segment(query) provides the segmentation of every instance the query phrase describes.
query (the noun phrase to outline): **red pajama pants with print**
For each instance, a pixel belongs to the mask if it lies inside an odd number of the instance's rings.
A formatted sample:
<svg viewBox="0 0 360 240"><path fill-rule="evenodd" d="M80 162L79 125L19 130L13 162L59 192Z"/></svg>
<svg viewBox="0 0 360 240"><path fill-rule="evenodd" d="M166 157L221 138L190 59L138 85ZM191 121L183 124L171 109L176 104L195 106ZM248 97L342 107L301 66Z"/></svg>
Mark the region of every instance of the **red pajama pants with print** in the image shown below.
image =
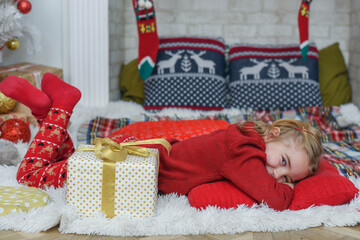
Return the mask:
<svg viewBox="0 0 360 240"><path fill-rule="evenodd" d="M39 131L34 138L17 172L17 181L28 186L40 188L53 187L61 187L65 184L67 175L67 160L75 150L70 136L66 129L70 119L71 113L60 108L52 107L44 120L39 122L40 126ZM112 139L118 143L132 141L137 139L129 135L117 135Z"/></svg>

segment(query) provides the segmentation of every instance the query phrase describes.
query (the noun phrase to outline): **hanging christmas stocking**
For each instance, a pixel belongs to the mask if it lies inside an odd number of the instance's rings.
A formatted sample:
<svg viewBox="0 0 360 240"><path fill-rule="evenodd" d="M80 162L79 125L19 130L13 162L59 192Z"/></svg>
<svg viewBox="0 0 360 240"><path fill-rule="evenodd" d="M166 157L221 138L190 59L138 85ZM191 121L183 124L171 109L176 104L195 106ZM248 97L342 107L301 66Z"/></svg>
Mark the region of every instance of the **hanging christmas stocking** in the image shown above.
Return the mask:
<svg viewBox="0 0 360 240"><path fill-rule="evenodd" d="M309 18L310 4L312 0L302 0L301 6L298 15L298 25L299 29L300 45L301 52L303 60L306 60L309 48L309 32L308 34L309 28Z"/></svg>
<svg viewBox="0 0 360 240"><path fill-rule="evenodd" d="M145 80L150 76L155 66L156 58L158 50L159 44L159 40L156 27L156 22L154 6L152 0L133 0L133 7L135 12L138 31L139 44L138 53L138 64L139 74L142 79Z"/></svg>

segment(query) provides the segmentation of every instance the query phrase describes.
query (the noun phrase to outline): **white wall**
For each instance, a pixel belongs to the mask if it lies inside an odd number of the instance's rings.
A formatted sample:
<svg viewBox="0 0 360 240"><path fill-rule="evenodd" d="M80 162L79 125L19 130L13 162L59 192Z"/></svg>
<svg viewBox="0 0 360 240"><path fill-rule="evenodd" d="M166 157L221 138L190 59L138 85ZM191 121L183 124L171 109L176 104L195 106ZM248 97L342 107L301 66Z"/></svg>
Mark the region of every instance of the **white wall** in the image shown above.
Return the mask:
<svg viewBox="0 0 360 240"><path fill-rule="evenodd" d="M64 22L63 20L64 27L63 36L64 44L63 48L64 58L64 75L69 77L70 83L79 89L82 93L82 97L79 103L81 105L96 107L105 107L109 102L109 26L109 1L105 0L63 0Z"/></svg>
<svg viewBox="0 0 360 240"><path fill-rule="evenodd" d="M349 69L350 77L350 81L352 88L352 101L358 106L360 106L360 93L359 95L360 89L360 40L359 42L360 36L360 0L352 0L351 9L350 37L349 42L349 46L351 50L350 53Z"/></svg>
<svg viewBox="0 0 360 240"><path fill-rule="evenodd" d="M282 44L289 43L299 43L298 35L297 16L301 0L170 0L154 0L156 13L159 36L222 36L228 44L245 42L252 43ZM338 41L350 70L351 82L353 89L353 99L360 106L360 96L355 95L360 91L360 48L359 44L360 32L360 0L316 0L311 3L310 18L310 40L316 42L319 49ZM17 51L3 50L3 61L0 65L8 65L20 62L30 62L63 68L67 53L63 53L64 43L62 33L63 15L62 0L31 0L33 8L29 14L25 15L25 19L37 27L41 32L42 36L41 40L42 52L36 55L28 55L23 44ZM137 57L138 51L138 38L134 11L130 0L109 0L109 100L117 100L120 96L118 81L121 63L127 63ZM69 79L64 80L72 83Z"/></svg>
<svg viewBox="0 0 360 240"><path fill-rule="evenodd" d="M3 60L0 65L5 66L16 63L23 62L28 62L62 68L63 64L62 45L62 5L61 0L31 0L32 9L27 15L23 15L25 21L37 27L41 34L41 46L42 51L38 54L32 55L27 54L27 48L25 40L20 38L20 48L14 51L9 50L5 47L3 51Z"/></svg>
<svg viewBox="0 0 360 240"><path fill-rule="evenodd" d="M226 44L243 43L277 44L299 43L298 25L297 18L301 0L182 0L155 0L155 7L159 36L222 36L225 40ZM339 43L350 73L350 81L353 91L353 102L360 106L360 50L360 0L313 0L310 6L309 40L316 43L319 50L335 42ZM128 62L137 57L138 36L131 1L126 1L124 13L125 19L125 37L123 41L125 46L124 61Z"/></svg>
<svg viewBox="0 0 360 240"><path fill-rule="evenodd" d="M155 6L158 29L159 36L222 36L227 44L240 43L283 44L299 42L297 19L301 1L296 0L187 0L155 0ZM336 41L340 42L340 46L343 51L346 61L348 61L349 47L350 0L315 0L311 3L310 10L310 40L315 41L319 49L331 44ZM125 12L124 14L126 22L125 29L126 36L124 40L125 48L125 62L128 62L137 57L137 31L131 1L126 1Z"/></svg>
<svg viewBox="0 0 360 240"><path fill-rule="evenodd" d="M17 50L11 51L5 48L2 65L9 65L21 62L28 62L61 68L63 69L65 81L79 88L82 93L82 97L80 104L88 106L103 106L109 103L109 40L108 25L109 21L108 16L109 9L107 0L30 0L33 6L31 12L23 16L25 20L38 28L42 34L41 39L42 50L39 54L33 55L27 55L26 46L22 46ZM119 94L115 97L119 99Z"/></svg>
<svg viewBox="0 0 360 240"><path fill-rule="evenodd" d="M110 101L120 99L119 77L121 69L121 66L124 62L124 53L125 51L123 41L125 37L124 32L124 15L123 13L124 9L124 5L126 0L109 0L109 65L110 63L109 70Z"/></svg>

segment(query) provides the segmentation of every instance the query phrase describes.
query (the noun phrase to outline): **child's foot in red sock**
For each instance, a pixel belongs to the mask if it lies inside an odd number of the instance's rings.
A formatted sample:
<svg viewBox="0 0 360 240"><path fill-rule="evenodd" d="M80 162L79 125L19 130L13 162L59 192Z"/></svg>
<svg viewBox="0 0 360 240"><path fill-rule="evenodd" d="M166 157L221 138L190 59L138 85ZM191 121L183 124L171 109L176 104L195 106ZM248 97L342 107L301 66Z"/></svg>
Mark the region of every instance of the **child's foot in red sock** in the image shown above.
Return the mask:
<svg viewBox="0 0 360 240"><path fill-rule="evenodd" d="M38 119L42 119L46 117L50 109L51 101L47 95L32 85L25 79L15 76L10 76L3 80L0 84L0 90L4 95L17 101L25 105L31 109L33 115Z"/></svg>
<svg viewBox="0 0 360 240"><path fill-rule="evenodd" d="M75 87L65 82L59 78L55 75L50 73L45 73L43 77L41 87L43 91L48 95L52 102L52 107L58 107L64 110L71 112L81 97L81 92Z"/></svg>

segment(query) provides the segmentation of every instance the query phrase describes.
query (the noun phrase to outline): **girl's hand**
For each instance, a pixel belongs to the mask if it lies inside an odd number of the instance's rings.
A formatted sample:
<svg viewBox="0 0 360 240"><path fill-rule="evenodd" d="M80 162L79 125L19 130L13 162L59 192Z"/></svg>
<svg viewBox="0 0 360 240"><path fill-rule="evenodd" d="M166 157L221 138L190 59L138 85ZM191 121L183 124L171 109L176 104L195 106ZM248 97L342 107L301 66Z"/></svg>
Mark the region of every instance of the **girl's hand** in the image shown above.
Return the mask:
<svg viewBox="0 0 360 240"><path fill-rule="evenodd" d="M284 182L282 183L285 184L289 186L293 189L294 189L295 184L294 183L290 183Z"/></svg>

